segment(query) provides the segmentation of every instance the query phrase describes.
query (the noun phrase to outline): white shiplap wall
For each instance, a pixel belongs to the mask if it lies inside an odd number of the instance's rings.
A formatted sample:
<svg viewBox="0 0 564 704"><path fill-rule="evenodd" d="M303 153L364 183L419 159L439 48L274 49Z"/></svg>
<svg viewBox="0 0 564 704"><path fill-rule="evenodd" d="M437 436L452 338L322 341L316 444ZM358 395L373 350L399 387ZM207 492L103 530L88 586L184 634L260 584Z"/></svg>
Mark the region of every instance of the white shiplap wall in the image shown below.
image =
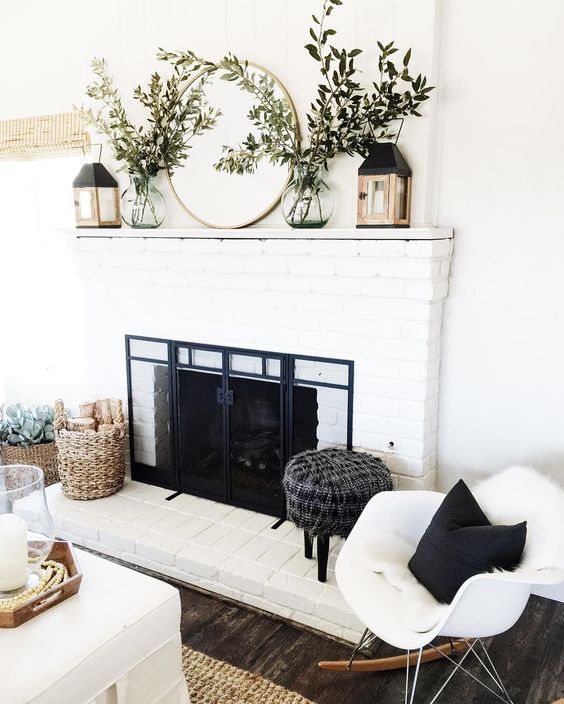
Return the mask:
<svg viewBox="0 0 564 704"><path fill-rule="evenodd" d="M146 80L155 67L162 71L167 67L154 59L158 47L173 49L190 48L201 55L218 60L227 50L267 67L284 82L293 98L302 121L307 107L314 96L318 77L317 66L304 49L313 12L319 14L323 0L98 0L94 5L68 0L60 0L54 5L37 0L17 5L13 4L4 17L0 56L2 60L0 119L68 110L74 104L81 102L90 75L89 62L93 56L105 56L125 96L129 97L133 86ZM413 68L426 74L436 83L434 64L436 52L435 29L437 0L345 0L330 19L338 32L334 44L365 49L358 61L367 83L376 75L377 41L396 41L403 50L413 47ZM402 147L414 171L413 222L431 224L433 207L430 194L429 153L432 148L434 101L429 100L422 119L412 119L402 134ZM336 200L332 226L351 225L355 219L356 170L360 160L344 157L332 164L330 178ZM194 225L170 198L167 223L175 226ZM265 222L272 224L282 221L278 210ZM163 191L169 196L167 183L162 180ZM109 151L105 151L104 160L109 162Z"/></svg>

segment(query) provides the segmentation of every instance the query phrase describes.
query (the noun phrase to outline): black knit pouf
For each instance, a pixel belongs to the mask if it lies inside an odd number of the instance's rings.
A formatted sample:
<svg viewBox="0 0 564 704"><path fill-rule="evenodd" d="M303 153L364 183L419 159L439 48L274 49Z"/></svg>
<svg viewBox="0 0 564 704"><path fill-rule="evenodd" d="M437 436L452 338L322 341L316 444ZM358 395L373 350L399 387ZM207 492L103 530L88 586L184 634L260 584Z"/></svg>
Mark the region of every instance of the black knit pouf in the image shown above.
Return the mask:
<svg viewBox="0 0 564 704"><path fill-rule="evenodd" d="M370 454L333 448L320 450L303 452L292 458L285 468L283 482L286 498L287 518L304 531L305 557L312 557L312 538L317 536L318 566L318 579L325 582L330 535L347 537L368 502L376 493L393 489L390 472L382 460Z"/></svg>

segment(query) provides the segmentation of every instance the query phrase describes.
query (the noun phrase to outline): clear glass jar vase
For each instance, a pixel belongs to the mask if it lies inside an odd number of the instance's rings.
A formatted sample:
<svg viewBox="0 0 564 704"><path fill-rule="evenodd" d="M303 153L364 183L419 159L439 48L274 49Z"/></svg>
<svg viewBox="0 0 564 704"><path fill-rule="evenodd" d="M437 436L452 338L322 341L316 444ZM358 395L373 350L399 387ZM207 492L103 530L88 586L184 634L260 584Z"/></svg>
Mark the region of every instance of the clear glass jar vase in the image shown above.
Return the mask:
<svg viewBox="0 0 564 704"><path fill-rule="evenodd" d="M165 214L165 201L163 195L155 186L155 176L143 173L130 173L130 185L123 193L121 197L121 205L122 217L126 224L133 228L158 228L164 220Z"/></svg>
<svg viewBox="0 0 564 704"><path fill-rule="evenodd" d="M43 472L40 468L29 465L0 465L0 599L10 598L27 589L34 587L41 580L41 566L51 551L54 540L54 525L46 501Z"/></svg>
<svg viewBox="0 0 564 704"><path fill-rule="evenodd" d="M293 228L323 228L329 220L333 211L333 196L331 190L322 178L320 169L311 170L301 167L296 167L293 180L286 189L282 197L282 210L285 221Z"/></svg>

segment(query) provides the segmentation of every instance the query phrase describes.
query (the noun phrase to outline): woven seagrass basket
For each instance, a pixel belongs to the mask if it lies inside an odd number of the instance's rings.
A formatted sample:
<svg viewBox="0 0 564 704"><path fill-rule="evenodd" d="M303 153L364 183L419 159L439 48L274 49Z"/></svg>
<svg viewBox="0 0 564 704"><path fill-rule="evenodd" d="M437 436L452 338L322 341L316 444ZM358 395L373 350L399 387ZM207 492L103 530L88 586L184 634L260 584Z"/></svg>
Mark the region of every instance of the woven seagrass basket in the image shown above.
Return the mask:
<svg viewBox="0 0 564 704"><path fill-rule="evenodd" d="M58 449L58 464L63 494L69 498L79 500L91 500L105 497L116 493L123 485L125 474L125 425L122 414L116 421L112 430L97 432L83 432L71 431L66 428L67 423L65 415L63 402L59 399L55 404L55 419L54 424Z"/></svg>
<svg viewBox="0 0 564 704"><path fill-rule="evenodd" d="M26 447L7 445L0 446L0 455L1 463L7 465L13 465L17 464L37 466L43 470L45 487L59 481L59 477L57 465L57 447L55 442L49 442Z"/></svg>

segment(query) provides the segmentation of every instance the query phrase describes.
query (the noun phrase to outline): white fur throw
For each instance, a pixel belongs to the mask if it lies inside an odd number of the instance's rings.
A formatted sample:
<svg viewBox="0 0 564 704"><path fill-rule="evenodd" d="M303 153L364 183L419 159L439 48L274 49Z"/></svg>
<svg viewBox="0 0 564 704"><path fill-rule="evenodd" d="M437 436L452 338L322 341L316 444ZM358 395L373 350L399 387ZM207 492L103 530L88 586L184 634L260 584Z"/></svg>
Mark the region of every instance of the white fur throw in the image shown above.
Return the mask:
<svg viewBox="0 0 564 704"><path fill-rule="evenodd" d="M481 482L470 488L491 523L509 525L527 520L527 538L523 558L516 572L528 572L553 568L564 570L564 489L529 467L513 466ZM369 545L363 546L360 557L371 570L380 574L392 586L399 591L405 606L402 610L402 617L406 626L417 632L426 632L432 629L450 607L439 603L418 581L409 570L408 563L416 547L396 534L385 532L380 532L373 535Z"/></svg>

